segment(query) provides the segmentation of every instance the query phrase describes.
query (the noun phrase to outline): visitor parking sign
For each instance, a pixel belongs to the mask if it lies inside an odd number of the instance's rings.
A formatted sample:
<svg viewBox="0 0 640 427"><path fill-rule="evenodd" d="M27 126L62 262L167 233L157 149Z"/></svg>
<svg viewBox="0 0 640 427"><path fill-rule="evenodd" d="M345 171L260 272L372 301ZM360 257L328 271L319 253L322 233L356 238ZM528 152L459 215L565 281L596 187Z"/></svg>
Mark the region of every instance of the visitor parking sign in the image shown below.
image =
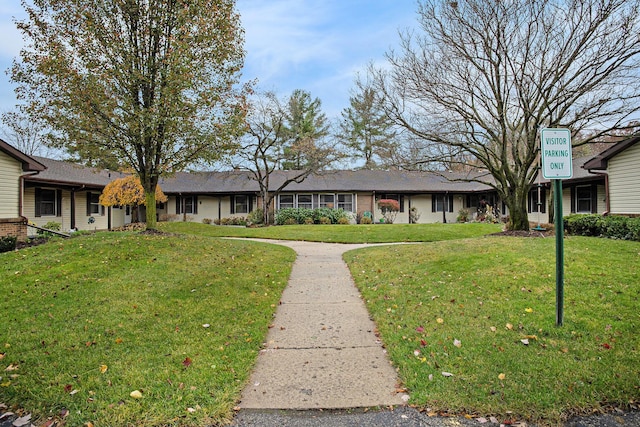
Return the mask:
<svg viewBox="0 0 640 427"><path fill-rule="evenodd" d="M569 179L573 177L572 168L572 158L571 133L569 129L551 128L541 130L541 156L543 177L546 179Z"/></svg>

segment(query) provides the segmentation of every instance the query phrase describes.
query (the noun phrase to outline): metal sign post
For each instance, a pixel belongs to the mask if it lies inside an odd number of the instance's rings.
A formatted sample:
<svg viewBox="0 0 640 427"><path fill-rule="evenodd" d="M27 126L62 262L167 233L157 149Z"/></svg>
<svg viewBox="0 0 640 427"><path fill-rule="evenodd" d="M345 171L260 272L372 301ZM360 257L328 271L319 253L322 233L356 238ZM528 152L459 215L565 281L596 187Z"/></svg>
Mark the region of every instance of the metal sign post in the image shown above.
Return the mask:
<svg viewBox="0 0 640 427"><path fill-rule="evenodd" d="M564 315L564 237L562 194L562 179L570 179L572 175L571 131L567 129L542 129L541 134L541 153L543 177L552 180L553 184L554 200L556 248L556 326L562 326Z"/></svg>

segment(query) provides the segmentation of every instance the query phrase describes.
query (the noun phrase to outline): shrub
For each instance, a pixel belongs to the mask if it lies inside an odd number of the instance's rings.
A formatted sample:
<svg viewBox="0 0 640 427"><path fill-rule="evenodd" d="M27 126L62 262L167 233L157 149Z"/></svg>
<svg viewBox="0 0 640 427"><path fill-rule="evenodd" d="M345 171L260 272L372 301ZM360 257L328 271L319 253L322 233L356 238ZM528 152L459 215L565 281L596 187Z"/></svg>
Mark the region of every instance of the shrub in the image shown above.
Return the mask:
<svg viewBox="0 0 640 427"><path fill-rule="evenodd" d="M314 221L312 217L308 217L310 218L305 218L304 223L304 224L309 225L313 225L314 223Z"/></svg>
<svg viewBox="0 0 640 427"><path fill-rule="evenodd" d="M459 210L458 215L456 219L457 222L461 222L462 223L470 221L469 220L470 212L468 209L464 209L464 208Z"/></svg>
<svg viewBox="0 0 640 427"><path fill-rule="evenodd" d="M382 199L378 201L378 206L382 213L386 223L392 224L394 222L398 212L400 211L400 206L399 201L392 199Z"/></svg>
<svg viewBox="0 0 640 427"><path fill-rule="evenodd" d="M212 222L212 220L208 218L205 218L201 221L205 224L211 224Z"/></svg>
<svg viewBox="0 0 640 427"><path fill-rule="evenodd" d="M350 220L345 216L346 217L339 218L338 223L339 224L343 225L347 225L350 224Z"/></svg>
<svg viewBox="0 0 640 427"><path fill-rule="evenodd" d="M160 215L159 216L159 220L162 222L172 222L181 220L182 217L180 215L174 214L162 214Z"/></svg>
<svg viewBox="0 0 640 427"><path fill-rule="evenodd" d="M370 217L362 217L360 220L360 224L372 224L373 221L372 220Z"/></svg>
<svg viewBox="0 0 640 427"><path fill-rule="evenodd" d="M413 208L412 206L409 212L410 222L415 224L416 222L417 224L421 215L418 211L416 207L414 206Z"/></svg>
<svg viewBox="0 0 640 427"><path fill-rule="evenodd" d="M256 225L262 225L264 222L264 211L262 208L258 208L251 211L247 217L247 223L253 224Z"/></svg>
<svg viewBox="0 0 640 427"><path fill-rule="evenodd" d="M13 236L6 236L4 237L0 237L0 253L5 252L11 251L16 249L17 242L17 238Z"/></svg>
<svg viewBox="0 0 640 427"><path fill-rule="evenodd" d="M605 216L594 214L579 214L569 216L564 218L564 226L568 234L586 236L598 236L619 239L640 241L640 218L630 218L622 216Z"/></svg>
<svg viewBox="0 0 640 427"><path fill-rule="evenodd" d="M285 219L284 225L296 225L297 223L296 219L292 217Z"/></svg>
<svg viewBox="0 0 640 427"><path fill-rule="evenodd" d="M280 209L275 216L275 223L278 225L289 224L291 219L295 220L295 224L306 224L321 223L322 218L329 218L329 224L337 224L341 218L347 218L348 221L347 213L342 209L334 209L325 207L323 208L310 209L304 208L290 208Z"/></svg>
<svg viewBox="0 0 640 427"><path fill-rule="evenodd" d="M49 230L56 231L60 231L61 229L61 223L59 223L54 221L50 221L45 224L41 227ZM49 238L55 236L55 234L42 230L38 229L37 234L43 237Z"/></svg>
<svg viewBox="0 0 640 427"><path fill-rule="evenodd" d="M332 224L332 222L330 218L326 217L320 217L319 219L319 223L325 225Z"/></svg>

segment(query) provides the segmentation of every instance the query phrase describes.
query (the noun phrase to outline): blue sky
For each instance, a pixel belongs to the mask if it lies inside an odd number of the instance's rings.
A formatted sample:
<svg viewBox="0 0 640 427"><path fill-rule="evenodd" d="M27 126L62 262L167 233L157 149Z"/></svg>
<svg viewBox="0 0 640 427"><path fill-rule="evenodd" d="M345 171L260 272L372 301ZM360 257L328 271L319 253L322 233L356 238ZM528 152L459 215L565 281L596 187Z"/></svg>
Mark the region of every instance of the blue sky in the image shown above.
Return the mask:
<svg viewBox="0 0 640 427"><path fill-rule="evenodd" d="M258 79L258 88L275 91L283 97L287 96L295 89L302 89L321 99L324 112L331 118L339 116L341 110L349 105L349 92L358 73L363 73L369 62L383 63L385 53L398 43L398 30L416 27L416 0L238 0L237 5L246 34L245 46L247 53L243 75L244 79ZM22 19L25 15L19 0L1 0L0 6L0 112L11 110L16 102L12 85L5 71L11 66L13 58L17 56L22 45L21 34L15 29L14 18Z"/></svg>

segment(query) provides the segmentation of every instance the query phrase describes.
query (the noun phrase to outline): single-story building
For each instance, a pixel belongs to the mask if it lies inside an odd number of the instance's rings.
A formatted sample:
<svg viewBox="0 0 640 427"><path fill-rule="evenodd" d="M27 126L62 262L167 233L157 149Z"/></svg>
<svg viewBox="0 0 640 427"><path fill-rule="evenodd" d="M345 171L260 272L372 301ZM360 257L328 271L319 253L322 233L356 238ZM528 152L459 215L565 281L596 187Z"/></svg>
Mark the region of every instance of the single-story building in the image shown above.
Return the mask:
<svg viewBox="0 0 640 427"><path fill-rule="evenodd" d="M45 170L45 166L29 156L16 149L4 141L0 139L0 237L7 236L14 236L21 240L27 239L27 219L23 211L24 177L41 172Z"/></svg>
<svg viewBox="0 0 640 427"><path fill-rule="evenodd" d="M607 202L606 213L631 216L640 216L640 192L638 186L640 182L640 137L633 137L618 143L584 163L583 168L591 173L599 174L605 181L605 198Z"/></svg>
<svg viewBox="0 0 640 427"><path fill-rule="evenodd" d="M274 200L274 209L293 208L340 208L352 213L353 219L369 215L376 223L383 215L376 203L381 199L396 199L401 207L395 223L412 223L455 222L461 210L467 210L472 217L483 204L491 205L502 217L509 214L491 186L465 180L466 174L449 172L441 173L409 171L341 170L312 175L300 183L291 183ZM63 161L27 156L0 139L0 235L14 234L24 236L23 225L19 231L4 229L4 224L25 223L26 219L35 225L44 226L49 222L59 222L62 231L77 230L112 229L131 222L132 212L129 206L104 207L99 204L99 196L108 182L126 175L119 172L91 168ZM574 177L563 181L563 215L574 213L603 213L640 214L637 185L640 181L640 173L636 167L640 158L640 138L632 138L615 145L594 158L574 158ZM160 179L160 186L168 198L168 202L158 205L159 220L213 221L231 217L244 217L263 204L258 185L249 171L234 170L219 172L181 172ZM542 179L533 185L529 194L528 206L530 222L548 223L551 203L551 182ZM271 177L272 188L278 188L292 171L275 171Z"/></svg>

